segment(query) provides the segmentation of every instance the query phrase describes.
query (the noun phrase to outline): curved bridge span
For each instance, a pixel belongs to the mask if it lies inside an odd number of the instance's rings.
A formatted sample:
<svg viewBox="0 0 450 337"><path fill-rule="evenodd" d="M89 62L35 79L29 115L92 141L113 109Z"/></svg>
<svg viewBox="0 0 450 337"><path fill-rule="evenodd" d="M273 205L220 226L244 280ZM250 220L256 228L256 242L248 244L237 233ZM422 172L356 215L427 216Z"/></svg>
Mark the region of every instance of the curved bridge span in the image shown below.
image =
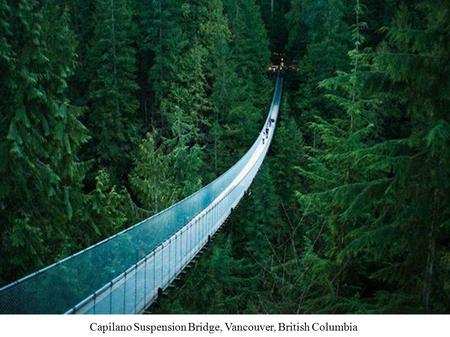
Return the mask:
<svg viewBox="0 0 450 337"><path fill-rule="evenodd" d="M252 146L241 159L227 171L212 182L188 197L155 215L117 234L26 277L0 289L0 313L44 313L133 314L142 312L157 299L162 290L168 287L171 283L199 252L229 216L250 186L266 155L274 133L281 99L283 79L280 73L277 78L271 106L262 130Z"/></svg>

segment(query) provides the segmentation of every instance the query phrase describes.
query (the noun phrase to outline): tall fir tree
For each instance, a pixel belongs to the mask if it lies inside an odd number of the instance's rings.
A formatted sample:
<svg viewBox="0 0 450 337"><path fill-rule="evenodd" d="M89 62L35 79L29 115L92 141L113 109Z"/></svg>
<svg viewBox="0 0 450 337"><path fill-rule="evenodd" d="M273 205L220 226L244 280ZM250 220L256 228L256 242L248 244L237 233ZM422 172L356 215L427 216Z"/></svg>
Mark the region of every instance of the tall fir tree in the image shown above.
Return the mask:
<svg viewBox="0 0 450 337"><path fill-rule="evenodd" d="M324 90L317 87L318 82L335 74L337 70L348 70L348 60L347 53L350 47L351 37L349 26L345 20L347 9L342 0L322 0L311 2L304 2L296 4L300 11L300 18L292 13L287 17L293 29L290 36L291 41L298 40L298 29L303 28L303 40L298 41L305 47L297 47L293 42L288 46L295 49L288 50L288 54L299 61L297 105L296 109L301 111L297 118L298 124L302 127L312 121L316 115L327 117L337 113L333 105L323 98ZM314 142L316 134L307 128L302 128L305 139ZM296 56L295 51L301 54ZM303 54L302 48L306 49Z"/></svg>
<svg viewBox="0 0 450 337"><path fill-rule="evenodd" d="M106 167L115 181L122 182L126 177L127 171L131 164L130 155L135 148L141 122L137 113L138 105L136 94L138 87L136 83L136 55L133 38L137 32L127 0L101 0L96 3L95 14L96 21L91 46L88 52L88 58L89 68L92 73L89 88L89 111L86 122L93 135L87 153L90 158L95 158L97 162L97 167Z"/></svg>
<svg viewBox="0 0 450 337"><path fill-rule="evenodd" d="M387 43L374 55L361 49L363 42L361 32L365 25L359 20L363 6L357 0L354 34L356 48L351 53L352 69L350 73L340 72L336 77L322 82L322 86L333 92L330 99L346 113L346 117L333 120L320 120L314 125L321 137L321 146L311 158L310 171L303 174L311 180L312 193L302 196L302 203L311 224L311 242L316 232L322 235L314 246L310 245L304 259L308 258L314 261L308 272L316 278L315 284L309 281L308 293L314 298L305 299L304 309L314 311L318 310L317 298L323 295L320 306L328 302L327 311L404 312L445 311L447 295L445 283L447 249L443 243L449 238L445 225L436 227L436 223L446 224L446 183L445 162L447 157L442 150L448 146L446 135L445 120L441 120L441 107L446 98L439 94L443 82L439 70L449 56L440 34L449 34L441 27L447 14L442 6L433 7L425 2L402 9L391 27L387 28ZM386 123L388 119L407 122L394 133ZM432 63L423 53L426 49L435 52ZM428 10L425 19L416 21L421 10ZM423 75L427 77L427 89L422 87ZM442 153L433 152L433 146L440 146ZM429 90L434 83L437 91Z"/></svg>
<svg viewBox="0 0 450 337"><path fill-rule="evenodd" d="M1 83L2 101L1 162L0 171L2 175L0 200L3 223L2 230L3 243L1 247L1 281L10 281L26 272L43 266L64 254L64 247L71 245L73 210L81 205L81 186L85 171L77 156L78 149L88 138L86 129L79 121L80 111L70 106L65 96L68 77L74 72L75 48L73 36L68 27L68 16L66 10L55 1L48 1L43 7L35 1L1 1L2 36L1 67L8 80Z"/></svg>

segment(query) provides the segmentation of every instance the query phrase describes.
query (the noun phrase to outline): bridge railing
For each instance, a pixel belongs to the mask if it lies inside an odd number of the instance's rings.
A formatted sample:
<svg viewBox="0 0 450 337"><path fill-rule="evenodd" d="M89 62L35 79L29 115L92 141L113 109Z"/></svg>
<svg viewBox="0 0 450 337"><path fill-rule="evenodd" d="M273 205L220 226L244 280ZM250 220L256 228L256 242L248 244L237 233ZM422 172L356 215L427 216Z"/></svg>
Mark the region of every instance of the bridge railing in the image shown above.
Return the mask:
<svg viewBox="0 0 450 337"><path fill-rule="evenodd" d="M275 122L268 128L270 117L276 121L282 88L282 78L278 78L270 110L262 132L247 153L229 170L212 182L192 195L161 212L101 242L5 287L0 290L0 313L140 313L155 300L160 292L166 288L195 256L222 224L236 206L251 183L265 157L275 128ZM266 127L270 131L265 134Z"/></svg>

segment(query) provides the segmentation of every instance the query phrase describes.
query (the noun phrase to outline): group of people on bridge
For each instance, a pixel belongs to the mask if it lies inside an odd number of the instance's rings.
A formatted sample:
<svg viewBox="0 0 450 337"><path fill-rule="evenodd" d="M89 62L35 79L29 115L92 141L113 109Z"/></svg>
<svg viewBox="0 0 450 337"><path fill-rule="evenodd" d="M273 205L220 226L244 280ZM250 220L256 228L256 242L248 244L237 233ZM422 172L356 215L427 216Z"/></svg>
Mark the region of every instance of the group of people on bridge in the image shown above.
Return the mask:
<svg viewBox="0 0 450 337"><path fill-rule="evenodd" d="M267 139L268 138L270 129L275 120L271 117L270 117L267 123L265 130L263 131L262 144L265 144L265 139Z"/></svg>

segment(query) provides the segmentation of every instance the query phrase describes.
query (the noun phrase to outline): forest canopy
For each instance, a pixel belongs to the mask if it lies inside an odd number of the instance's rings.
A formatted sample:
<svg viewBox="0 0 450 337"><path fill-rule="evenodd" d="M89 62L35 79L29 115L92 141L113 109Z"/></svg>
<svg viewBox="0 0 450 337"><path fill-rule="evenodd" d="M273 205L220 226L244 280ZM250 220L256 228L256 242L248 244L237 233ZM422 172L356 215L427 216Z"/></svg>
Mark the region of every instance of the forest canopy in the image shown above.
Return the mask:
<svg viewBox="0 0 450 337"><path fill-rule="evenodd" d="M228 169L251 145L263 123L274 85L266 72L274 52L281 53L292 71L286 72L281 116L269 154L253 184L252 189L204 255L153 310L160 313L448 313L450 309L450 98L449 50L450 31L449 0L0 0L0 287L96 243L164 209L201 188Z"/></svg>

